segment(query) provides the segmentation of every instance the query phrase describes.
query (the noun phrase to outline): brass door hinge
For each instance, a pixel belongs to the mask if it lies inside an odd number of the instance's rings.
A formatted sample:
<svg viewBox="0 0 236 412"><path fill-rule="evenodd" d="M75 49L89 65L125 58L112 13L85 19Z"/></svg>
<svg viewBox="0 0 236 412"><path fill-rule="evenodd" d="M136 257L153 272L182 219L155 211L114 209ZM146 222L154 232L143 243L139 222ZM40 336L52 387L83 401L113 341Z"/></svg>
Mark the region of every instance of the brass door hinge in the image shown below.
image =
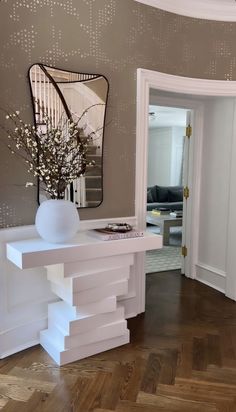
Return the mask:
<svg viewBox="0 0 236 412"><path fill-rule="evenodd" d="M185 199L188 199L190 194L190 191L188 186L187 186L185 187L184 187L183 191L183 195Z"/></svg>
<svg viewBox="0 0 236 412"><path fill-rule="evenodd" d="M186 246L182 246L182 256L185 258L187 255L187 247Z"/></svg>
<svg viewBox="0 0 236 412"><path fill-rule="evenodd" d="M192 128L190 124L186 127L186 135L189 139L192 135Z"/></svg>

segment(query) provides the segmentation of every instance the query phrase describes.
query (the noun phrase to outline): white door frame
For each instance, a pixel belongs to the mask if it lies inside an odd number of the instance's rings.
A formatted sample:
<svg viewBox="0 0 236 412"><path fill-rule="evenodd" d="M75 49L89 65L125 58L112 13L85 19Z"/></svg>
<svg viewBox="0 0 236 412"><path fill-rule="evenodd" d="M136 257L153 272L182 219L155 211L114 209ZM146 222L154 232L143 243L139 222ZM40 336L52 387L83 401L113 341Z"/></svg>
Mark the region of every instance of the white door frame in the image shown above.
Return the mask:
<svg viewBox="0 0 236 412"><path fill-rule="evenodd" d="M172 75L144 69L141 68L137 70L137 94L136 149L136 171L135 194L135 211L138 227L145 229L147 177L148 128L148 118L150 89L155 89L163 91L199 97L203 96L236 97L236 81L231 81L200 79L190 78ZM189 261L189 276L194 278L197 254L198 234L198 207L200 192L201 147L202 138L202 134L198 132L197 137L198 141L197 150L194 154L195 170L193 170L193 191L192 196L194 200L194 207L191 213L191 219L194 219L194 228L191 229L191 255ZM144 268L145 260L145 254L139 254L138 259L138 269L137 278L140 279L139 292L140 312L145 311L145 272ZM236 300L236 281L234 278L232 256L228 256L229 266L230 270L227 274L227 278L226 295ZM233 202L236 197L236 189L232 183L230 186L231 198L229 206L229 216L234 217L234 213ZM199 104L198 108L195 101L195 121L199 126L203 120L202 109ZM227 237L232 243L232 230ZM235 172L233 162L231 162L231 173ZM232 151L236 151L236 145L232 144Z"/></svg>
<svg viewBox="0 0 236 412"><path fill-rule="evenodd" d="M183 108L192 112L191 118L191 124L193 127L193 135L189 143L189 156L188 160L189 164L187 180L191 195L187 202L185 221L185 244L188 248L188 253L185 259L184 265L182 265L182 269L186 276L194 279L196 276L196 268L194 263L197 259L198 251L198 229L199 225L195 225L194 231L193 228L192 222L199 222L199 204L200 192L201 170L202 138L203 140L203 121L204 105L201 99L197 100L174 96L172 97L165 97L160 95L158 96L151 96L151 104L153 104L172 107ZM145 211L146 209L146 199L145 201ZM145 187L144 193L146 193L146 189Z"/></svg>

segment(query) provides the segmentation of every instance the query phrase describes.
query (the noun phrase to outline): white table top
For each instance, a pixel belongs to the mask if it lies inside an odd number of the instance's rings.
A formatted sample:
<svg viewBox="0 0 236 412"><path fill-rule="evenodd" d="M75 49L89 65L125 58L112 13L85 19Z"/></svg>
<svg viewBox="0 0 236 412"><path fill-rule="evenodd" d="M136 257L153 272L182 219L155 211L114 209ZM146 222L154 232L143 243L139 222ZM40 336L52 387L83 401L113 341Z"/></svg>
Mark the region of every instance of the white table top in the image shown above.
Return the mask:
<svg viewBox="0 0 236 412"><path fill-rule="evenodd" d="M22 269L30 268L68 262L93 259L101 257L119 255L144 251L154 249L158 249L162 247L162 236L156 235L148 232L144 232L144 236L140 237L107 241L101 240L89 235L89 231L85 232L81 232L71 241L66 243L54 244L48 243L40 238L31 239L13 242L7 244L7 258L17 266Z"/></svg>

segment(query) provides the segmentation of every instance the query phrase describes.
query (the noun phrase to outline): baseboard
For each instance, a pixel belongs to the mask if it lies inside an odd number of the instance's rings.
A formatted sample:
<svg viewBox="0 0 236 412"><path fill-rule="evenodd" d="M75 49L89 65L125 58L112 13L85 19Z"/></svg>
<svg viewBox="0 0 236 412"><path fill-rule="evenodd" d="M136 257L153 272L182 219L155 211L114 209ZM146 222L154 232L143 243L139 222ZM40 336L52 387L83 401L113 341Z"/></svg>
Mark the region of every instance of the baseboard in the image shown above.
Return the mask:
<svg viewBox="0 0 236 412"><path fill-rule="evenodd" d="M48 321L47 316L32 322L30 322L0 333L0 359L2 359L18 352L39 344L39 331L47 328Z"/></svg>
<svg viewBox="0 0 236 412"><path fill-rule="evenodd" d="M196 263L196 280L197 280L225 294L226 286L226 273L218 269L208 265L206 265L202 263L198 263L197 265Z"/></svg>

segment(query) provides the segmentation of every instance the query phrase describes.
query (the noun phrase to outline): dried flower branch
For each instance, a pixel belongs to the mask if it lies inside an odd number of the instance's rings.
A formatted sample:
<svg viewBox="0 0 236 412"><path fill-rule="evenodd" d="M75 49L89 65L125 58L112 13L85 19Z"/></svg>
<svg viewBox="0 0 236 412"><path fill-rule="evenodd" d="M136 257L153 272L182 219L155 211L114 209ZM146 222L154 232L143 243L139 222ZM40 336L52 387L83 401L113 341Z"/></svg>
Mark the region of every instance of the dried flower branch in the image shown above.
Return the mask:
<svg viewBox="0 0 236 412"><path fill-rule="evenodd" d="M87 154L89 146L95 133L94 131L85 136L83 127L79 126L80 121L90 108L87 108L77 121L65 120L60 120L58 125L54 127L50 118L46 113L43 113L43 120L44 128L24 123L19 114L19 110L12 113L5 112L7 122L10 123L9 127L1 127L7 132L8 140L7 146L13 154L17 154L24 160L28 167L28 171L35 176L38 176L40 181L44 184L46 192L50 195L52 199L62 199L66 188L72 181L84 175L88 165L92 165L95 163L87 160Z"/></svg>

